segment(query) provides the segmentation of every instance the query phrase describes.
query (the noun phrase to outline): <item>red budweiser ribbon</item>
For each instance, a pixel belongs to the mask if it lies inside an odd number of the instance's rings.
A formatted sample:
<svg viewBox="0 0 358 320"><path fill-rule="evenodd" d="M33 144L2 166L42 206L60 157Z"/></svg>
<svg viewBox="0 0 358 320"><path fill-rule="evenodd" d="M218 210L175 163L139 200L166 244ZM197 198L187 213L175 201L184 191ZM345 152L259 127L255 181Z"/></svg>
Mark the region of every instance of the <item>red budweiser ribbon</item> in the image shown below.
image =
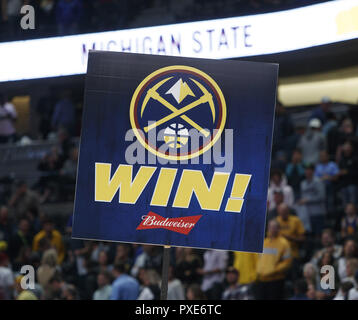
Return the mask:
<svg viewBox="0 0 358 320"><path fill-rule="evenodd" d="M161 228L169 230L187 235L193 229L195 225L201 217L202 215L174 218L165 218L153 212L150 212L146 215L142 216L142 221L136 229L136 230L140 230L151 229Z"/></svg>

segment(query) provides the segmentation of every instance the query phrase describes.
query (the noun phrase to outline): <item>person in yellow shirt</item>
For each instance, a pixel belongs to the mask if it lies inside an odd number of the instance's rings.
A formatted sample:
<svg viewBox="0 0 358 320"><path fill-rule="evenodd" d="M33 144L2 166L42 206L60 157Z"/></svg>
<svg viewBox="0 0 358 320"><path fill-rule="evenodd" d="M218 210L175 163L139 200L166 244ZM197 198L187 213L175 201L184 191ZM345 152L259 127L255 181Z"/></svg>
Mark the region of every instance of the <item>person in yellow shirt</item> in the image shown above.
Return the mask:
<svg viewBox="0 0 358 320"><path fill-rule="evenodd" d="M264 245L263 254L260 255L257 264L257 271L256 294L256 298L260 300L266 299L271 300L284 299L284 282L287 272L291 266L292 260L290 244L284 237L280 236L280 226L277 220L270 220L268 226L268 236L264 241Z"/></svg>
<svg viewBox="0 0 358 320"><path fill-rule="evenodd" d="M257 262L259 255L260 254L248 252L234 252L234 259L233 264L234 268L238 270L240 275L239 280L239 284L241 285L245 285L249 284L254 283L257 277L256 268Z"/></svg>
<svg viewBox="0 0 358 320"><path fill-rule="evenodd" d="M42 239L47 238L47 239L52 247L53 247L57 250L58 258L58 263L61 264L64 259L65 255L65 250L64 246L60 232L54 229L54 226L52 221L46 218L43 222L43 230L42 230L34 237L33 244L33 251L37 252L40 248L40 243Z"/></svg>
<svg viewBox="0 0 358 320"><path fill-rule="evenodd" d="M305 230L302 221L296 216L290 214L290 208L285 204L283 203L278 206L277 210L278 216L276 218L280 226L280 235L287 239L291 246L292 256L295 260L299 258L299 246L305 239Z"/></svg>

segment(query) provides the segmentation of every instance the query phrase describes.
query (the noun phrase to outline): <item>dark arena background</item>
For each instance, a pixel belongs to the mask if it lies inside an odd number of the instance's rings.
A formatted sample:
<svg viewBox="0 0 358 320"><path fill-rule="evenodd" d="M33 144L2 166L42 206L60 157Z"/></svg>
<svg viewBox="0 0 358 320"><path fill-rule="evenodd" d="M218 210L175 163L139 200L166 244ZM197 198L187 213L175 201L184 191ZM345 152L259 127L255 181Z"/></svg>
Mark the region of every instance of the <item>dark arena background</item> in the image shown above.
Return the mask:
<svg viewBox="0 0 358 320"><path fill-rule="evenodd" d="M90 49L205 58L279 63L279 80L274 125L270 178L267 201L266 234L263 254L176 247L170 249L168 300L235 300L358 300L358 23L358 1L350 0L324 1L295 0L182 0L137 0L40 0L36 1L0 0L0 300L160 300L163 247L157 246L71 239L73 211L87 58ZM117 280L124 275L128 286L123 289ZM283 243L289 243L288 255L281 254Z"/></svg>

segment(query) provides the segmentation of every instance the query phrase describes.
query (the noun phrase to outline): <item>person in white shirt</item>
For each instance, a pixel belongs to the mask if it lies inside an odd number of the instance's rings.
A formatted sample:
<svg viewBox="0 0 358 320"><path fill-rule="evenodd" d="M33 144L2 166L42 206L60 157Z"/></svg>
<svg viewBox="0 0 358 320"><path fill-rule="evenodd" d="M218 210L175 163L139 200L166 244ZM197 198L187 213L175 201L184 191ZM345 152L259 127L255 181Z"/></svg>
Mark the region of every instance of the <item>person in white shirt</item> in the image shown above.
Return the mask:
<svg viewBox="0 0 358 320"><path fill-rule="evenodd" d="M347 275L343 280L342 278L342 282L352 282L352 284L356 287L358 284L357 284L355 279L355 275L358 270L358 259L356 258L351 258L347 260L346 265L346 275Z"/></svg>
<svg viewBox="0 0 358 320"><path fill-rule="evenodd" d="M358 286L357 284L356 286L350 289L348 293L347 300L358 300ZM355 274L355 279L356 285L358 282L358 270Z"/></svg>
<svg viewBox="0 0 358 320"><path fill-rule="evenodd" d="M350 289L350 290L348 294L348 300L358 300L358 290L357 288L354 288Z"/></svg>
<svg viewBox="0 0 358 320"><path fill-rule="evenodd" d="M0 143L6 143L11 142L15 139L16 130L14 125L14 121L15 121L17 117L17 113L15 108L13 104L9 102L7 102L4 95L0 93Z"/></svg>
<svg viewBox="0 0 358 320"><path fill-rule="evenodd" d="M14 288L15 281L14 280L14 276L12 271L8 266L9 261L7 256L4 252L0 252L0 300L8 300L12 298L12 292Z"/></svg>
<svg viewBox="0 0 358 320"><path fill-rule="evenodd" d="M94 292L93 296L93 300L110 300L111 293L112 289L111 284L110 286L111 277L110 273L107 271L103 271L98 274L97 279L98 289Z"/></svg>
<svg viewBox="0 0 358 320"><path fill-rule="evenodd" d="M139 276L138 276L142 283L142 285L139 296L138 296L137 300L159 300L160 296L160 282L161 280L157 272L153 269L149 269L141 268L139 272Z"/></svg>
<svg viewBox="0 0 358 320"><path fill-rule="evenodd" d="M169 266L168 281L168 289L167 300L183 300L185 299L185 295L184 288L180 280L176 278L175 277L173 266Z"/></svg>
<svg viewBox="0 0 358 320"><path fill-rule="evenodd" d="M336 295L333 300L347 300L348 298L349 293L352 288L354 288L354 286L352 282L348 281L347 282L343 282L340 286L340 287Z"/></svg>
<svg viewBox="0 0 358 320"><path fill-rule="evenodd" d="M201 287L202 291L206 292L213 287L215 283L220 283L224 281L225 275L225 271L227 267L228 261L228 252L219 250L206 250L204 254L204 265L200 272L203 276L203 281Z"/></svg>
<svg viewBox="0 0 358 320"><path fill-rule="evenodd" d="M292 187L288 185L286 180L282 173L279 169L273 169L271 172L271 176L270 183L268 191L268 196L269 210L273 210L276 206L276 204L274 200L274 196L275 192L282 192L284 197L283 202L290 207L292 207L294 203L294 195Z"/></svg>
<svg viewBox="0 0 358 320"><path fill-rule="evenodd" d="M347 262L350 258L354 258L356 253L357 253L357 245L354 239L347 239L344 244L343 251L343 256L339 258L338 263L338 273L340 281L344 281L342 280L347 277L346 268Z"/></svg>

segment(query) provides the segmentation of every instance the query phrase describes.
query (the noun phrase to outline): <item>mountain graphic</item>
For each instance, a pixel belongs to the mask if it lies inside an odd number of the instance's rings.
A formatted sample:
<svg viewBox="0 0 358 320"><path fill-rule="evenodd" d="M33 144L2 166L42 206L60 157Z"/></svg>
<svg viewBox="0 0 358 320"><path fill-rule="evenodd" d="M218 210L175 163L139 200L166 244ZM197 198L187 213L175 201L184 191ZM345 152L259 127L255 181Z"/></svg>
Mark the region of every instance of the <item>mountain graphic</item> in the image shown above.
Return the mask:
<svg viewBox="0 0 358 320"><path fill-rule="evenodd" d="M192 91L186 82L182 82L184 81L180 78L166 93L167 94L172 94L175 99L178 103L182 103L180 102L185 99L185 97L189 95L195 97L194 93Z"/></svg>

